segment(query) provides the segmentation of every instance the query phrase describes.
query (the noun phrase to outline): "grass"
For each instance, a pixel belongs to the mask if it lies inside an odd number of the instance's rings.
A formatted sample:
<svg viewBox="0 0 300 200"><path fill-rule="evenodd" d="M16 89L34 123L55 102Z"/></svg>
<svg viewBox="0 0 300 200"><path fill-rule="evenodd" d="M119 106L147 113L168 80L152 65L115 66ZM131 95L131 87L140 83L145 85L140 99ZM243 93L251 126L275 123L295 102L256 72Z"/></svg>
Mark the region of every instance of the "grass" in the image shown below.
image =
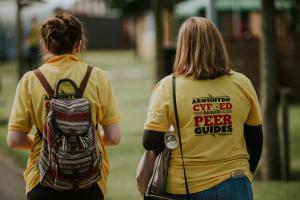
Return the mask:
<svg viewBox="0 0 300 200"><path fill-rule="evenodd" d="M1 152L3 152L15 158L15 159L20 166L25 166L27 159L28 152L22 151L15 151L8 148L6 143L7 123L11 107L11 103L13 102L14 95L17 83L17 72L16 63L12 62L13 63L0 63L0 79L1 83L0 98L0 148Z"/></svg>
<svg viewBox="0 0 300 200"><path fill-rule="evenodd" d="M15 91L17 83L17 72L16 63L0 63L0 89L0 121L7 120L10 112L11 106L10 102L11 103L13 100Z"/></svg>
<svg viewBox="0 0 300 200"><path fill-rule="evenodd" d="M255 200L300 200L300 190L299 192L300 184L300 157L299 153L300 141L300 125L299 121L300 113L300 105L292 105L289 110L289 116L290 138L290 147L291 169L291 181L287 182L282 182L278 181L268 182L255 181L253 185L254 185L254 194Z"/></svg>
<svg viewBox="0 0 300 200"><path fill-rule="evenodd" d="M298 181L284 182L254 182L254 199L257 200L300 200L300 191L299 193L300 184L299 179Z"/></svg>
<svg viewBox="0 0 300 200"><path fill-rule="evenodd" d="M143 128L148 103L154 83L154 64L150 61L140 59L136 58L133 52L127 51L106 51L102 52L88 52L83 55L83 60L87 60L90 65L99 66L107 71L111 79L120 107L122 115L122 140L119 146L108 148L111 168L110 169L110 175L108 179L108 192L106 198L108 200L119 200L124 199L137 200L141 199L136 188L135 175L136 167L143 150L141 144ZM289 182L263 182L255 181L253 185L256 200L300 200L300 158L299 154L300 134L300 124L298 123L300 114L300 105L293 105L290 110L291 154L291 164L294 180ZM5 98L6 105L0 107L0 120L7 119L16 87L16 68L14 63L0 64L0 75L2 78L3 90L0 94L0 98ZM6 145L6 125L0 125L0 150L12 156L18 160L21 166L25 167L27 153L8 149Z"/></svg>

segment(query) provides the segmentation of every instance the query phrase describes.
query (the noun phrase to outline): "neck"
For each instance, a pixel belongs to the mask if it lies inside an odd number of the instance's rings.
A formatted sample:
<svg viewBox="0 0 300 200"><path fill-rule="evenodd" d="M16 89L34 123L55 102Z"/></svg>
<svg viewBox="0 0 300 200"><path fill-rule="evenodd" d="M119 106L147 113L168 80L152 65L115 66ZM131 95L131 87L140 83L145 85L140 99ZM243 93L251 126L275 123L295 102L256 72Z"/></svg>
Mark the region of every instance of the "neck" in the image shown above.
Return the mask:
<svg viewBox="0 0 300 200"><path fill-rule="evenodd" d="M49 53L44 54L42 58L43 62L46 62L51 58L55 56L59 56L64 54L58 54L60 55L56 54L53 54L49 52ZM73 52L69 52L71 53L67 53L65 54L70 54L76 56L77 56L77 54Z"/></svg>

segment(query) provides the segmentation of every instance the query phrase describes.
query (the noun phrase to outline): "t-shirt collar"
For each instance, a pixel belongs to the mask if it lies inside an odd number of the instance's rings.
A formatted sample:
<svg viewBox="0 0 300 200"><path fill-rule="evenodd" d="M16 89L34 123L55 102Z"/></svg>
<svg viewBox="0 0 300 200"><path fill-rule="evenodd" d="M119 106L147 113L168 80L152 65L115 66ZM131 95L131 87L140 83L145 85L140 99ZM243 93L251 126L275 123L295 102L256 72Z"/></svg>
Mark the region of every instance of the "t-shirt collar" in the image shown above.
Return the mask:
<svg viewBox="0 0 300 200"><path fill-rule="evenodd" d="M78 57L78 56L71 54L62 54L64 55L59 55L50 57L47 62L48 64L55 65L59 66L60 63L72 61L74 62L78 62L81 60Z"/></svg>

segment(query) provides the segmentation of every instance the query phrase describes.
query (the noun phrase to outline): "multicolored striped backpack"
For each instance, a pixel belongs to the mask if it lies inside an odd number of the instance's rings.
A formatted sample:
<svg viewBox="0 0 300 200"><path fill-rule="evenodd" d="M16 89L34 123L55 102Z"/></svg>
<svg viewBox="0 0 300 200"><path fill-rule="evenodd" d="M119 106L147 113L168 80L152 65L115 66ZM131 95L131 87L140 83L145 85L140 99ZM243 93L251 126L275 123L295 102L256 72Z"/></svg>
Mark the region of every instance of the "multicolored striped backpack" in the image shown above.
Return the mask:
<svg viewBox="0 0 300 200"><path fill-rule="evenodd" d="M40 70L34 70L34 72L47 92L51 99L49 112L42 133L40 132L42 140L42 145L39 159L37 164L41 185L50 187L59 190L72 190L76 191L80 189L87 188L100 179L100 171L101 159L95 136L96 130L91 118L91 106L89 102L83 98L83 94L91 73L92 67L88 66L87 71L79 87L71 79L62 79L58 81L54 91ZM67 82L73 86L74 90L75 98L69 99L58 97L64 96L59 94L59 88L62 83L68 84Z"/></svg>

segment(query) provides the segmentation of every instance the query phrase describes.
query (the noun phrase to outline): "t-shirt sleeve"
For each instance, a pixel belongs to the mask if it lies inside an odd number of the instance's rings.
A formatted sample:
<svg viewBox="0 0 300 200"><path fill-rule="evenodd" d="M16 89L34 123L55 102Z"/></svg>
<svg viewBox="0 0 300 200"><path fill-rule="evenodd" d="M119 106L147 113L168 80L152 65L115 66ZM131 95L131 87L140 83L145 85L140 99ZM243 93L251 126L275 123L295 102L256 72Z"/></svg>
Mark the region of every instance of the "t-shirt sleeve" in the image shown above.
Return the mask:
<svg viewBox="0 0 300 200"><path fill-rule="evenodd" d="M249 113L247 119L245 123L252 126L256 126L262 124L262 118L261 111L257 95L253 86L249 79L248 81L248 88L249 96L251 104L250 112Z"/></svg>
<svg viewBox="0 0 300 200"><path fill-rule="evenodd" d="M167 82L160 81L154 88L152 95L150 99L146 120L144 125L144 129L147 130L151 130L155 131L166 132L169 128L171 124L170 119L170 96L167 94L171 93L166 84L163 84Z"/></svg>
<svg viewBox="0 0 300 200"><path fill-rule="evenodd" d="M115 94L112 87L111 83L107 76L105 74L105 84L103 95L102 97L103 101L102 100L103 103L101 107L102 113L102 117L99 122L102 125L107 125L116 123L120 122L121 117Z"/></svg>
<svg viewBox="0 0 300 200"><path fill-rule="evenodd" d="M18 84L10 116L8 126L8 130L13 131L30 132L31 129L33 124L32 119L32 115L33 109L29 92L29 87L28 89L29 84L28 77L28 73L22 77L22 78Z"/></svg>

